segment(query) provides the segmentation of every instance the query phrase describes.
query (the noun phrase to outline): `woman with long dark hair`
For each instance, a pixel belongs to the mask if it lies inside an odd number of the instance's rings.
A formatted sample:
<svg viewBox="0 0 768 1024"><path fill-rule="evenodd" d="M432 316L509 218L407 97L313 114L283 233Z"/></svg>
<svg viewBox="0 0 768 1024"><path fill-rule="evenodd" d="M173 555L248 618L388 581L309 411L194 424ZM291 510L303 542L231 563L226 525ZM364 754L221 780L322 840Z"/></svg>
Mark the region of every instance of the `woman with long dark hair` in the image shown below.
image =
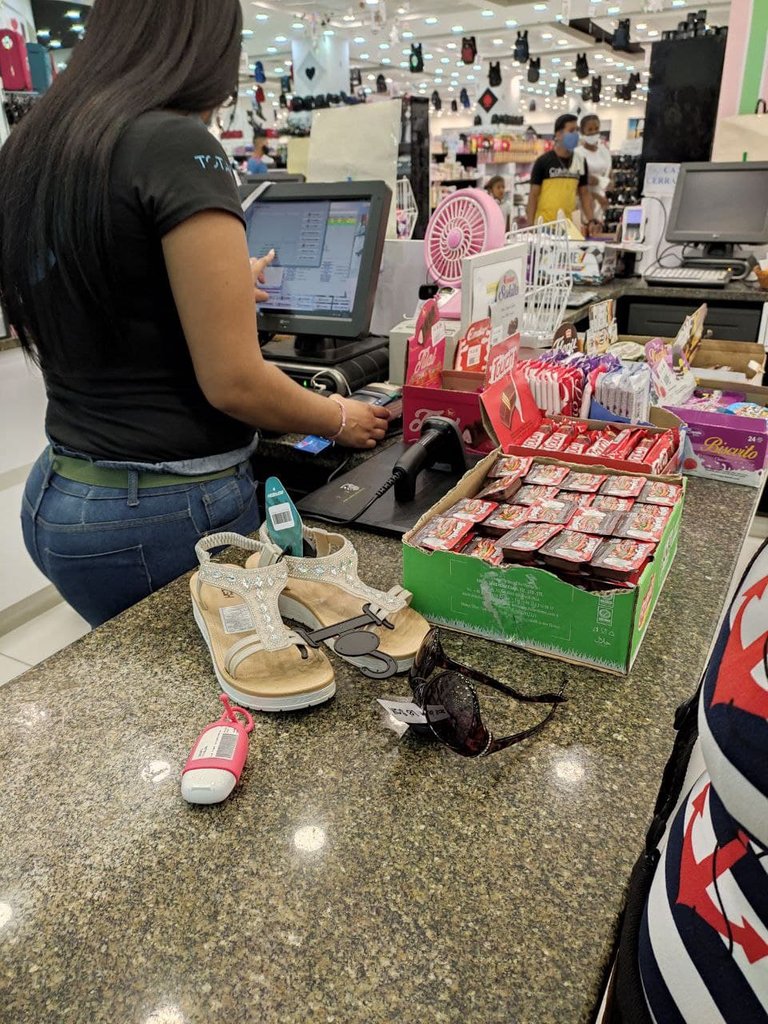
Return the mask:
<svg viewBox="0 0 768 1024"><path fill-rule="evenodd" d="M249 460L256 447L255 428L321 434L352 447L373 447L386 431L386 412L349 400L330 401L301 388L260 356L254 303L267 297L257 286L267 260L250 266L240 202L225 153L206 127L215 109L236 95L243 23L239 0L97 0L69 66L16 129L0 152L0 295L25 350L41 364L48 396L46 427L51 444L34 466L25 489L21 519L26 545L37 566L92 625L99 624L191 568L198 537L212 531L253 532L259 525L255 487Z"/></svg>

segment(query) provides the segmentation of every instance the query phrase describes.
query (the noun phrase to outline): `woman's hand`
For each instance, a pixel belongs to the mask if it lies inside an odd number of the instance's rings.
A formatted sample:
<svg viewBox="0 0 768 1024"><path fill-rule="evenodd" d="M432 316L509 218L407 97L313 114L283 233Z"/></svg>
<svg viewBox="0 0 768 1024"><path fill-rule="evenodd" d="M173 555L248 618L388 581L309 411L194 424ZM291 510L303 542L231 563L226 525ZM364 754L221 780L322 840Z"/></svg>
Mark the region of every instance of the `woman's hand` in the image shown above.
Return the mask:
<svg viewBox="0 0 768 1024"><path fill-rule="evenodd" d="M265 271L267 267L271 265L275 258L276 253L273 248L266 256L258 259L252 258L250 261L254 284L254 299L256 303L264 302L269 299L269 294L258 286L265 283Z"/></svg>
<svg viewBox="0 0 768 1024"><path fill-rule="evenodd" d="M368 449L372 448L385 437L390 414L386 408L343 398L336 398L335 402L343 406L346 416L346 425L339 435L335 438L336 442L346 447L362 449Z"/></svg>

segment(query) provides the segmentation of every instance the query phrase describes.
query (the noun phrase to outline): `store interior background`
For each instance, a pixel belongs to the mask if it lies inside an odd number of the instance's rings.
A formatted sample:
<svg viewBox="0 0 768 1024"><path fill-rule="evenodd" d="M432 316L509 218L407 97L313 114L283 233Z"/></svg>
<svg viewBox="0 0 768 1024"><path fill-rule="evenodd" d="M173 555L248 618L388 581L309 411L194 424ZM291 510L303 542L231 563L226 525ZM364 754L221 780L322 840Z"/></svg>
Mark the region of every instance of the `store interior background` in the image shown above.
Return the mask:
<svg viewBox="0 0 768 1024"><path fill-rule="evenodd" d="M441 96L442 110L430 109L433 190L444 174L436 158L474 124L478 99L488 85L488 61L500 61L502 78L495 113L520 115L541 134L551 132L554 119L565 111L598 113L613 153L639 153L645 113L652 46L691 12L706 7L708 23L722 27L762 0L735 0L724 3L695 3L690 0L552 0L545 2L474 3L427 0L369 0L285 3L242 0L245 18L243 78L235 123L250 134L248 116L254 96L253 69L258 60L266 72L264 111L267 128L285 127L289 116L279 107L280 81L297 53L312 37L328 56L328 66L319 73L331 76L334 55L348 55L350 67L358 69L371 105L408 94L429 100L436 89ZM19 525L19 508L27 471L44 446L44 391L40 375L17 348L0 352L3 399L0 406L0 529L5 540L4 577L0 600L0 684L5 683L89 631L86 623L64 604L33 565L24 548ZM74 41L85 28L88 4L69 3L64 0L5 0L0 3L0 28L18 20L56 51L59 68L65 67ZM639 54L618 53L572 30L568 21L587 16L611 33L620 18L631 18L631 40L641 45ZM602 81L601 102L584 102L574 67L577 53L586 53L591 75L600 74ZM512 55L518 32L527 30L530 55L541 60L539 82L529 84L525 68ZM479 57L473 66L462 63L459 53L464 36L475 36ZM412 42L423 44L424 72L412 75L407 64ZM765 534L765 519L757 521L741 559L744 564ZM616 99L615 92L634 71L641 77L632 99ZM566 96L557 98L554 88L561 77L566 80ZM376 78L384 74L388 93L377 95ZM288 153L288 137L278 133L277 145ZM471 108L461 107L461 89L466 89ZM484 167L486 181L497 169ZM457 100L458 112L451 111L451 100ZM728 97L721 93L721 113Z"/></svg>

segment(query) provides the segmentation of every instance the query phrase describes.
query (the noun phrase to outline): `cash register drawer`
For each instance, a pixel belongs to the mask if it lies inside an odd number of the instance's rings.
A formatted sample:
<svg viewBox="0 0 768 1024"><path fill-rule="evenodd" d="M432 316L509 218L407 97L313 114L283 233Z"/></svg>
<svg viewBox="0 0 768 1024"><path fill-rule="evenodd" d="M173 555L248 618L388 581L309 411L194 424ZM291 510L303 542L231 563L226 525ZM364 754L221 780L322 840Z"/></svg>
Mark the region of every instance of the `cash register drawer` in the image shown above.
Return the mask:
<svg viewBox="0 0 768 1024"><path fill-rule="evenodd" d="M622 334L656 337L675 337L684 319L700 305L701 301L655 302L646 302L627 297L625 309L621 309L623 303L619 302L619 327ZM754 304L724 303L718 305L714 296L703 301L707 302L706 330L711 336L720 340L729 340L754 342L758 340L762 306ZM622 322L626 316L626 323Z"/></svg>

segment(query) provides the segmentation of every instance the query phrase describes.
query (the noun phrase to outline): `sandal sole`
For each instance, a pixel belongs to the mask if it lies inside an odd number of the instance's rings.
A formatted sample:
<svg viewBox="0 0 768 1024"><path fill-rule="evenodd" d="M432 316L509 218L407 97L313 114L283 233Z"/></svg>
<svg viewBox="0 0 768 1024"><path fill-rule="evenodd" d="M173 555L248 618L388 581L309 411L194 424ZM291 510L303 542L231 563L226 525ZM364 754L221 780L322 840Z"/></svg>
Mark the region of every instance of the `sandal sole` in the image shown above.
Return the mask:
<svg viewBox="0 0 768 1024"><path fill-rule="evenodd" d="M335 695L336 685L335 680L319 690L293 696L279 697L259 697L239 691L223 678L220 673L214 657L205 621L193 601L193 612L196 623L207 646L217 681L222 691L242 705L252 710L267 712L296 711L321 704L329 700Z"/></svg>

